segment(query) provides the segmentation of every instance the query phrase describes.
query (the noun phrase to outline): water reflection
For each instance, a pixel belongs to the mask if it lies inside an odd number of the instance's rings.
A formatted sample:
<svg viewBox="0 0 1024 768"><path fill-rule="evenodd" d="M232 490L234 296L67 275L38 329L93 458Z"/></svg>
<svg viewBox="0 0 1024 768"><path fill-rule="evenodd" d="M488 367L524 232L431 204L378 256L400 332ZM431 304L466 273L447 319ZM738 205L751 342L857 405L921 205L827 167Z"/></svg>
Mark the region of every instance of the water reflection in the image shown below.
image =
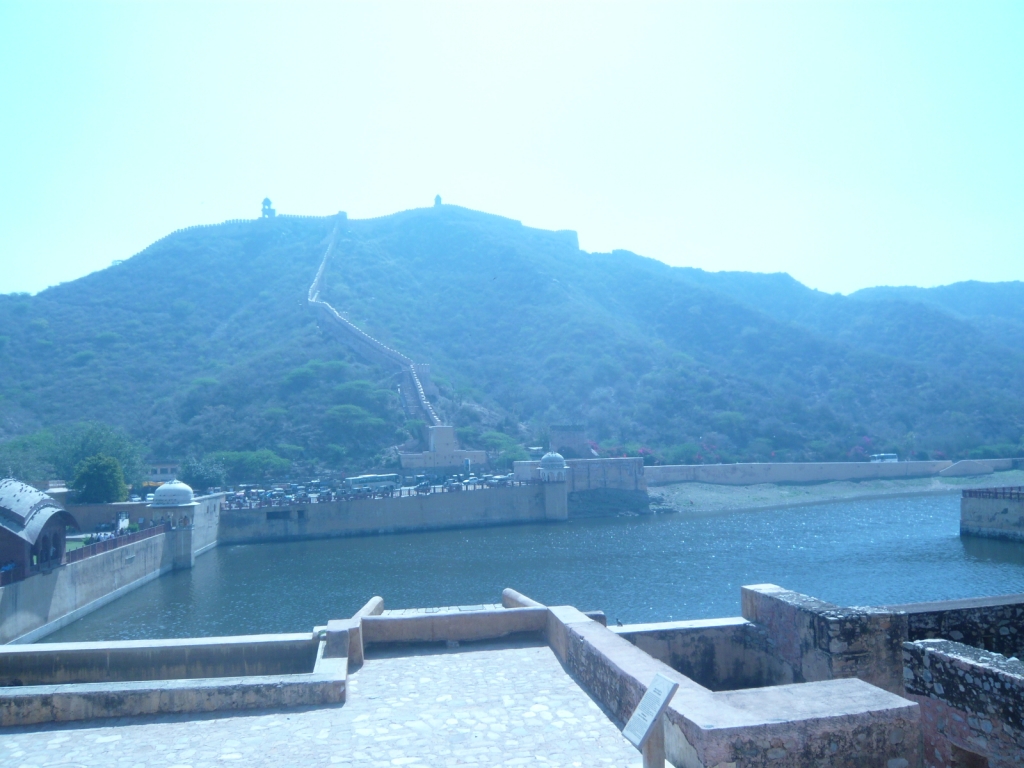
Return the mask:
<svg viewBox="0 0 1024 768"><path fill-rule="evenodd" d="M1017 542L973 536L963 536L960 541L967 557L979 560L1010 564L1024 567L1024 542Z"/></svg>

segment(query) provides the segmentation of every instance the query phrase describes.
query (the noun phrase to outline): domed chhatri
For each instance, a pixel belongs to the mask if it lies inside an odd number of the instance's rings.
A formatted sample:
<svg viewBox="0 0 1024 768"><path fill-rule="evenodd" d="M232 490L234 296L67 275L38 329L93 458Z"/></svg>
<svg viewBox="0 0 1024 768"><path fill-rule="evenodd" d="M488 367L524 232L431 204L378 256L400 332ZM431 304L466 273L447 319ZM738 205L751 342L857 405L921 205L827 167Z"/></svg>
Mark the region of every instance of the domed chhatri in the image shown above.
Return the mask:
<svg viewBox="0 0 1024 768"><path fill-rule="evenodd" d="M562 455L556 452L547 452L541 459L539 469L542 482L565 482L567 465Z"/></svg>
<svg viewBox="0 0 1024 768"><path fill-rule="evenodd" d="M161 508L174 507L193 507L198 504L194 501L193 489L182 481L175 480L160 485L154 493L154 501L148 506Z"/></svg>

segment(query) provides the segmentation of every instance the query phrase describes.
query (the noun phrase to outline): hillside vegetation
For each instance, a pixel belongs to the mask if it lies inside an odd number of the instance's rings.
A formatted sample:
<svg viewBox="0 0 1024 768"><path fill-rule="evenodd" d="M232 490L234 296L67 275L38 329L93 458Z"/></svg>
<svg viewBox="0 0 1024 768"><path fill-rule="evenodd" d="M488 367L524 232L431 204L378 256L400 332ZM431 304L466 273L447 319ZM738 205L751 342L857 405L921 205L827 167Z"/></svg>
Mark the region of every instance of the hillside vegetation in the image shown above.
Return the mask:
<svg viewBox="0 0 1024 768"><path fill-rule="evenodd" d="M418 361L429 362L442 394L437 405L467 445L509 452L518 444L541 444L551 423L581 422L606 454L643 453L652 461L843 460L890 449L910 457L1017 454L1024 429L1024 354L1024 285L966 283L937 289L873 289L845 297L814 292L785 275L714 273L670 266L626 252L580 252L574 233L533 230L513 221L448 205L342 224L335 258L327 266L324 297L363 329ZM161 457L267 450L304 466L355 469L389 462L388 447L420 436L421 424L406 423L395 393L395 374L373 367L319 330L305 297L335 224L335 218L279 218L181 230L116 266L33 295L0 295L0 439L9 440L76 422L97 421L120 428Z"/></svg>

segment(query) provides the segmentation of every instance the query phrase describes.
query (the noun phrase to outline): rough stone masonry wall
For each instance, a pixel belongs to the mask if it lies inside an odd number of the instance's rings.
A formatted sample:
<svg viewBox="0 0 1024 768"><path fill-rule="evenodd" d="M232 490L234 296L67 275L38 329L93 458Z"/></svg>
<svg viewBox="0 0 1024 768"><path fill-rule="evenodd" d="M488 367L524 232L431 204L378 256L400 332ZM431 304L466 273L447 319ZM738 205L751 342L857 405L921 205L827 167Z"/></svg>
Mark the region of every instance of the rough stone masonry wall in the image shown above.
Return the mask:
<svg viewBox="0 0 1024 768"><path fill-rule="evenodd" d="M928 603L888 606L889 610L906 612L907 616L909 640L942 639L954 641L1008 656L1024 656L1024 595L1006 595L989 598L976 598Z"/></svg>
<svg viewBox="0 0 1024 768"><path fill-rule="evenodd" d="M941 640L924 640L904 644L905 680L906 696L921 705L924 740L924 763L927 768L946 768L957 765L967 765L960 750L987 758L989 768L1009 768L1024 764L1024 665L1020 661L953 642Z"/></svg>
<svg viewBox="0 0 1024 768"><path fill-rule="evenodd" d="M648 654L712 691L732 690L794 683L793 667L774 653L774 643L766 630L741 618L734 618L633 625L608 629L626 639Z"/></svg>
<svg viewBox="0 0 1024 768"><path fill-rule="evenodd" d="M742 612L744 618L765 628L774 641L775 652L793 668L796 682L806 682L855 677L895 693L902 692L902 643L908 638L907 615L881 608L841 607L773 585L767 584L742 587Z"/></svg>
<svg viewBox="0 0 1024 768"><path fill-rule="evenodd" d="M566 670L621 723L628 719L656 673L681 684L666 711L665 738L667 759L680 768L875 768L917 768L920 764L919 707L902 698L855 679L833 680L798 686L786 685L739 691L711 692L572 608L550 607L547 640Z"/></svg>

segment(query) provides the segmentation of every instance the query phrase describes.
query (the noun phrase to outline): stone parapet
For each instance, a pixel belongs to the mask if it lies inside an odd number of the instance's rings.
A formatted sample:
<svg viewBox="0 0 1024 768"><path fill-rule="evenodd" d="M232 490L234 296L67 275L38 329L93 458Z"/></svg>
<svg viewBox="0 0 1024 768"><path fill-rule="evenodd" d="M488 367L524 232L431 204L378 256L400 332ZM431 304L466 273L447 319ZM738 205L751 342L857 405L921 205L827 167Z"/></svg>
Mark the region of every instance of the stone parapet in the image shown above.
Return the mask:
<svg viewBox="0 0 1024 768"><path fill-rule="evenodd" d="M1024 663L959 643L941 640L923 640L904 644L905 681L906 695L921 706L924 744L924 763L927 768L984 765L990 768L1009 768L1024 765Z"/></svg>
<svg viewBox="0 0 1024 768"><path fill-rule="evenodd" d="M769 584L742 587L742 612L744 618L765 628L773 640L774 653L793 667L794 681L805 682L856 677L895 693L902 692L902 643L908 639L907 615L883 608L863 607L842 607Z"/></svg>
<svg viewBox="0 0 1024 768"><path fill-rule="evenodd" d="M765 629L740 617L631 625L611 627L611 631L632 643L645 652L713 692L794 683L793 666L774 653L774 642Z"/></svg>
<svg viewBox="0 0 1024 768"><path fill-rule="evenodd" d="M908 617L908 640L945 639L1009 656L1024 656L1024 594L1011 595L889 606L889 610L903 612Z"/></svg>
<svg viewBox="0 0 1024 768"><path fill-rule="evenodd" d="M914 703L859 680L848 679L713 693L570 607L550 607L547 632L548 642L568 671L621 723L629 719L656 673L680 684L665 714L666 757L673 765L694 768L808 768L827 765L836 768L875 765L890 768L915 768L920 765L919 709Z"/></svg>

